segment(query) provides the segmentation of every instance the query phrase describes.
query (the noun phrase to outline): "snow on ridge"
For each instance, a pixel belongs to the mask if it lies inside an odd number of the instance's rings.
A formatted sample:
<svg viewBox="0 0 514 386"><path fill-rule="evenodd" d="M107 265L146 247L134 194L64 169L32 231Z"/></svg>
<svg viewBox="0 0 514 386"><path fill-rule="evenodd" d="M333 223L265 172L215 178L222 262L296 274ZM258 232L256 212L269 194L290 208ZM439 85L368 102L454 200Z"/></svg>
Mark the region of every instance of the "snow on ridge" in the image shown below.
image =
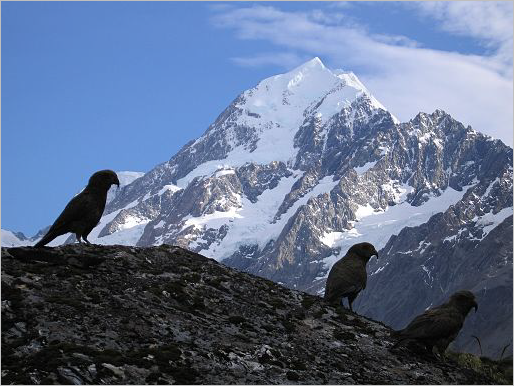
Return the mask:
<svg viewBox="0 0 514 386"><path fill-rule="evenodd" d="M397 205L405 201L407 197L410 193L414 192L415 188L405 183L401 183L397 180L391 180L386 183L382 184L381 187L383 191L387 191L389 193L393 196L393 200Z"/></svg>
<svg viewBox="0 0 514 386"><path fill-rule="evenodd" d="M171 191L173 193L177 191L181 190L181 188L175 185L171 184L167 184L162 187L157 194L159 196L163 194L167 191Z"/></svg>
<svg viewBox="0 0 514 386"><path fill-rule="evenodd" d="M235 170L233 169L223 169L216 172L215 175L216 178L227 175L231 175L235 174Z"/></svg>
<svg viewBox="0 0 514 386"><path fill-rule="evenodd" d="M491 212L487 213L480 217L476 217L472 220L475 221L477 225L482 227L483 232L482 239L486 237L488 233L501 223L508 217L513 215L513 207L502 208L498 213L494 214Z"/></svg>
<svg viewBox="0 0 514 386"><path fill-rule="evenodd" d="M461 200L467 190L465 186L460 192L449 187L439 196L435 196L420 206L412 206L408 202L404 201L396 205L387 207L385 211L375 211L369 204L365 206L359 206L356 212L357 221L353 222L353 229L341 232L328 232L324 234L321 241L331 248L340 248L340 256L332 255L323 260L326 271L325 275L315 279L322 279L326 278L331 267L341 257L345 255L347 251L353 244L366 241L372 243L378 250L384 247L387 242L392 235L397 234L405 227L413 227L425 223L433 214L445 211L449 206L454 204Z"/></svg>
<svg viewBox="0 0 514 386"><path fill-rule="evenodd" d="M386 266L390 264L389 263L388 261L386 264L380 267L373 272L370 273L370 276L372 276L380 272L385 269Z"/></svg>
<svg viewBox="0 0 514 386"><path fill-rule="evenodd" d="M120 186L118 187L114 185L110 187L109 191L108 191L106 203L108 203L113 200L119 191L121 187L128 185L138 178L142 177L145 173L141 172L125 171L117 171L116 173L118 177L119 183L120 181Z"/></svg>
<svg viewBox="0 0 514 386"><path fill-rule="evenodd" d="M112 245L116 244L121 245L136 245L143 233L145 226L151 220L145 219L141 219L135 216L127 216L124 223L120 227L120 229L113 233L102 237L98 237L99 234L104 227L108 224L123 210L129 209L139 204L138 200L134 200L123 208L110 213L107 215L102 217L99 224L92 230L89 237L88 236L89 241L97 244L108 245Z"/></svg>
<svg viewBox="0 0 514 386"><path fill-rule="evenodd" d="M375 209L369 204L367 204L364 206L360 205L355 212L355 216L357 221L359 221L363 218L374 214L375 213Z"/></svg>
<svg viewBox="0 0 514 386"><path fill-rule="evenodd" d="M485 193L484 193L483 197L485 197L489 196L491 190L495 184L500 183L500 179L499 177L495 177L497 178L489 184L487 188Z"/></svg>
<svg viewBox="0 0 514 386"><path fill-rule="evenodd" d="M139 178L145 175L145 173L144 172L124 171L117 171L116 173L120 182L120 186L127 185L129 184L138 178Z"/></svg>
<svg viewBox="0 0 514 386"><path fill-rule="evenodd" d="M273 218L281 204L284 196L290 191L293 184L299 179L301 175L295 175L288 177L283 177L274 189L264 191L259 197L257 202L253 203L244 196L241 196L241 203L239 208L232 208L227 212L215 212L212 214L195 218L190 217L186 218L187 226L193 225L199 228L218 228L224 225L228 225L228 230L226 235L221 241L211 244L207 250L198 251L207 256L220 261L228 257L242 245L258 245L263 248L269 239L280 232L283 224L280 223L272 224Z"/></svg>
<svg viewBox="0 0 514 386"><path fill-rule="evenodd" d="M162 228L165 224L164 220L160 220L158 224L154 225L153 229L154 228L155 229Z"/></svg>
<svg viewBox="0 0 514 386"><path fill-rule="evenodd" d="M127 216L124 222L119 225L119 230L123 231L124 230L136 227L137 226L142 224L146 225L150 220L146 218L142 218L137 216Z"/></svg>
<svg viewBox="0 0 514 386"><path fill-rule="evenodd" d="M241 208L232 207L227 211L217 211L197 217L194 217L190 215L186 216L183 220L185 221L183 227L182 225L182 230L189 228L191 225L198 229L202 229L203 227L210 228L218 229L222 226L226 224L227 220L232 221L239 218L243 218L243 216L239 213Z"/></svg>
<svg viewBox="0 0 514 386"><path fill-rule="evenodd" d="M431 282L428 282L425 278L423 279L426 285L431 286L433 281L433 276L432 278L431 271L424 265L422 263L421 267L425 274L427 275L428 279Z"/></svg>
<svg viewBox="0 0 514 386"><path fill-rule="evenodd" d="M320 241L324 244L331 248L336 244L336 242L342 238L344 232L327 232L321 237Z"/></svg>
<svg viewBox="0 0 514 386"><path fill-rule="evenodd" d="M365 173L369 170L373 168L377 162L378 161L370 161L372 162L368 162L362 166L358 167L354 167L354 169L357 173L357 174L361 175Z"/></svg>
<svg viewBox="0 0 514 386"><path fill-rule="evenodd" d="M176 187L180 189L186 188L192 180L198 177L208 177L212 176L216 173L221 173L215 176L217 177L228 174L233 174L235 168L242 166L245 162L246 157L239 157L234 153L232 157L227 159L219 160L214 160L205 162L201 164L194 169L185 176L177 180Z"/></svg>
<svg viewBox="0 0 514 386"><path fill-rule="evenodd" d="M218 212L198 217L187 216L183 229L192 225L200 229L218 229L222 226L228 226L227 235L221 240L213 243L207 248L198 252L220 261L230 256L242 245L257 245L261 250L271 239L276 239L291 216L295 214L298 208L306 203L311 198L330 191L339 181L333 181L333 176L324 177L312 190L296 201L292 207L277 220L275 216L284 198L290 191L293 185L303 174L297 173L287 177L283 177L274 189L264 191L259 197L257 202L253 203L244 196L240 196L240 205L225 212ZM190 245L198 245L198 239L196 244Z"/></svg>
<svg viewBox="0 0 514 386"><path fill-rule="evenodd" d="M4 247L15 247L33 245L34 243L27 239L26 240L22 240L17 237L14 233L8 230L2 229L1 230L1 246Z"/></svg>
<svg viewBox="0 0 514 386"><path fill-rule="evenodd" d="M454 235L446 237L443 241L443 243L446 242L450 242L450 243L456 240L458 236L457 234Z"/></svg>

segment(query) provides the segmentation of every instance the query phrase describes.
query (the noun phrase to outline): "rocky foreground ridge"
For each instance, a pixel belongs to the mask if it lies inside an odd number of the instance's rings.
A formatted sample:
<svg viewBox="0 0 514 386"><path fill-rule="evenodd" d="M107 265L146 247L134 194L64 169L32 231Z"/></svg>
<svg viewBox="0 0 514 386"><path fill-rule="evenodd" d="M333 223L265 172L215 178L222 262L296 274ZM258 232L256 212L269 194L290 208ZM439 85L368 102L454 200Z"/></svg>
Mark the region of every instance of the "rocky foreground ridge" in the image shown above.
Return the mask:
<svg viewBox="0 0 514 386"><path fill-rule="evenodd" d="M54 248L35 249L30 247L2 248L2 384L331 384L490 384L505 381L491 372L477 372L450 359L442 362L404 348L391 352L390 328L380 323L325 304L319 297L288 289L268 280L234 270L205 257L181 248L167 245L148 248L72 244Z"/></svg>

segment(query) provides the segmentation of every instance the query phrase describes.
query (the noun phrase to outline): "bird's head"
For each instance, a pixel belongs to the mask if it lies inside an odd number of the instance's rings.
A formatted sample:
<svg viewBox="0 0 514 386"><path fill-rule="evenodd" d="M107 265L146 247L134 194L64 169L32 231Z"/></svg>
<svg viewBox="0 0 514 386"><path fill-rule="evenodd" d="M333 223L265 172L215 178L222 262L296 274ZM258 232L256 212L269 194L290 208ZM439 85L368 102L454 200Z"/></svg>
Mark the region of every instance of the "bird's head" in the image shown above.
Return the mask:
<svg viewBox="0 0 514 386"><path fill-rule="evenodd" d="M368 262L370 258L374 255L378 258L378 253L375 248L372 244L367 242L362 242L364 243L359 243L352 246L348 252L357 254L360 258L364 259L366 263Z"/></svg>
<svg viewBox="0 0 514 386"><path fill-rule="evenodd" d="M102 170L93 174L90 178L88 183L88 187L102 188L103 189L108 190L111 185L116 185L119 187L120 183L116 173L111 170Z"/></svg>
<svg viewBox="0 0 514 386"><path fill-rule="evenodd" d="M472 309L470 308L475 308L475 313L478 309L478 305L475 298L474 294L471 292L466 290L462 290L454 293L450 298L449 302L458 308L462 312L466 315Z"/></svg>

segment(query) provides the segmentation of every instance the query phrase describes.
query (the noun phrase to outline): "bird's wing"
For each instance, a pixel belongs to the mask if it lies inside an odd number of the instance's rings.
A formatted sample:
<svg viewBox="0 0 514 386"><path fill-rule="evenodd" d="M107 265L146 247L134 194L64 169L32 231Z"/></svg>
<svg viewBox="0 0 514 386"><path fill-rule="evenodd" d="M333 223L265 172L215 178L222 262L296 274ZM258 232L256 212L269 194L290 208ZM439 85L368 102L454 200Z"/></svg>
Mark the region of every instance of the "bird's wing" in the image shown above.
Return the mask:
<svg viewBox="0 0 514 386"><path fill-rule="evenodd" d="M359 292L364 288L360 285L355 283L349 284L351 283L343 283L339 282L334 285L333 292L335 294L339 294L341 297L349 295L358 292Z"/></svg>
<svg viewBox="0 0 514 386"><path fill-rule="evenodd" d="M458 333L463 324L463 317L458 311L448 307L442 307L427 311L413 319L409 325L399 333L402 338L411 339L429 338L446 337Z"/></svg>
<svg viewBox="0 0 514 386"><path fill-rule="evenodd" d="M83 191L76 196L67 204L65 208L55 221L48 232L49 233L58 233L62 231L66 233L70 231L69 228L71 223L75 221L84 217L88 212L90 207L89 202L92 200L88 192Z"/></svg>
<svg viewBox="0 0 514 386"><path fill-rule="evenodd" d="M329 298L336 296L340 297L360 291L365 287L366 277L365 271L357 265L352 265L351 262L344 262L340 259L333 267L329 274L326 286L326 297Z"/></svg>

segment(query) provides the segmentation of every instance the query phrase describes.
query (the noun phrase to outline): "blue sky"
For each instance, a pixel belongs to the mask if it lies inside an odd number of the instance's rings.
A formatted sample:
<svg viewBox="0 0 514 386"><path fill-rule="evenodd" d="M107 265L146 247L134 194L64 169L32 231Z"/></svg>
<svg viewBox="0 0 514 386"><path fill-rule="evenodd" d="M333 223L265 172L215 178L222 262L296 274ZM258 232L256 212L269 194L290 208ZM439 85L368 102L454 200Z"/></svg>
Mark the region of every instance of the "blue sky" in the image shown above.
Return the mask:
<svg viewBox="0 0 514 386"><path fill-rule="evenodd" d="M200 136L222 111L237 95L265 78L291 69L317 55L328 67L353 71L376 97L395 115L403 121L413 118L417 112L442 108L457 119L512 146L512 2L460 2L12 2L1 2L1 94L2 228L32 234L54 220L72 196L80 190L94 171L101 169L147 171L170 158L187 142Z"/></svg>

